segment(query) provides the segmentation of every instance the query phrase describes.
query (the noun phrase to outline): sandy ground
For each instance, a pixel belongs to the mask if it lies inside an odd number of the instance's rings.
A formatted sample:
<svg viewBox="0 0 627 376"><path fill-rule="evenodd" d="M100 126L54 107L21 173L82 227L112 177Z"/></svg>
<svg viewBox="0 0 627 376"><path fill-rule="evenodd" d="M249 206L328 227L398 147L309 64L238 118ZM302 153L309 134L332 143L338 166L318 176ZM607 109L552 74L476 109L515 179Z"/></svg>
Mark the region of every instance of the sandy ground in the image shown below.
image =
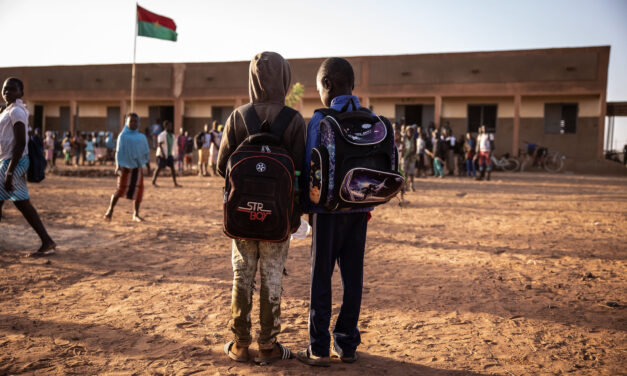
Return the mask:
<svg viewBox="0 0 627 376"><path fill-rule="evenodd" d="M376 210L370 223L365 261L365 284L360 327L363 339L357 364L334 363L329 370L314 369L292 359L266 367L231 362L222 352L222 345L231 338L229 330L231 283L230 242L222 233L221 181L217 178L181 177L182 189L174 189L169 178L160 178L161 188L147 187L142 212L147 222L138 224L131 221L131 201L121 199L111 224L101 220L116 181L112 177L48 177L42 184L30 185L32 200L59 247L57 255L43 261L23 257L40 243L14 206L7 202L0 228L0 374L79 375L315 375L627 375L627 178L513 173L494 175L493 181L480 183L459 178L418 180L418 190L407 195L410 204L401 208L396 200ZM306 347L311 237L292 242L284 285L281 341L294 351ZM334 314L338 312L342 292L338 274L334 280ZM258 328L256 300L253 328Z"/></svg>

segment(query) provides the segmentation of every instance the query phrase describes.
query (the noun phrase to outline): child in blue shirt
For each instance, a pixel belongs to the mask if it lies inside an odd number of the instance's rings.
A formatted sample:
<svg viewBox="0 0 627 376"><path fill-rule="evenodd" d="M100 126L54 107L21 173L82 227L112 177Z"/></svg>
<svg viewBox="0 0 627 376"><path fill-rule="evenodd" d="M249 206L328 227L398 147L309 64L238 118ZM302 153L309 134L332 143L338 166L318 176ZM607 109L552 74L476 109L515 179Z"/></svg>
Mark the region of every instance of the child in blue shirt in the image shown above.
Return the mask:
<svg viewBox="0 0 627 376"><path fill-rule="evenodd" d="M296 355L299 360L309 365L326 367L330 365L330 335L329 330L332 308L332 288L331 281L336 261L339 267L344 289L342 306L333 331L334 343L332 353L344 362L351 363L357 360L356 349L361 342L360 333L357 327L360 311L363 283L363 266L367 224L372 208L363 208L330 212L321 207L313 205L309 199L309 188L307 180L309 176L312 149L319 144L319 125L324 116L321 112L315 112L308 125L305 153L305 162L301 182L302 199L304 211L310 213L310 222L313 227L312 259L309 322L309 347ZM354 72L349 62L341 58L329 58L322 63L317 74L317 87L321 100L325 107L341 111L356 111L360 106L358 98L352 95L354 84Z"/></svg>

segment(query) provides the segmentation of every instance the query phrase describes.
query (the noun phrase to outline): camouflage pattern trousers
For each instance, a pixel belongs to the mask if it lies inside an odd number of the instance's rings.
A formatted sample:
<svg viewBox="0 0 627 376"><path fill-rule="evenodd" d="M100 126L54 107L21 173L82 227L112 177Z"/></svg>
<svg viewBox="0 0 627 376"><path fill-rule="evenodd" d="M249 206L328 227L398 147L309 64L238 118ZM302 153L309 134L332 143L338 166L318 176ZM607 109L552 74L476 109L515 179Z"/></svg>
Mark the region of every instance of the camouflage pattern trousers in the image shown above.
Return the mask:
<svg viewBox="0 0 627 376"><path fill-rule="evenodd" d="M282 289L282 279L284 267L287 257L290 239L281 243L246 240L233 240L232 253L232 264L234 273L231 308L232 312L231 329L234 334L236 343L243 346L249 346L252 340L250 332L251 326L251 315L253 294L255 289L255 278L258 264L259 264L261 284L260 295L260 323L261 329L259 333L258 344L260 349L272 349L277 336L281 329L280 308Z"/></svg>

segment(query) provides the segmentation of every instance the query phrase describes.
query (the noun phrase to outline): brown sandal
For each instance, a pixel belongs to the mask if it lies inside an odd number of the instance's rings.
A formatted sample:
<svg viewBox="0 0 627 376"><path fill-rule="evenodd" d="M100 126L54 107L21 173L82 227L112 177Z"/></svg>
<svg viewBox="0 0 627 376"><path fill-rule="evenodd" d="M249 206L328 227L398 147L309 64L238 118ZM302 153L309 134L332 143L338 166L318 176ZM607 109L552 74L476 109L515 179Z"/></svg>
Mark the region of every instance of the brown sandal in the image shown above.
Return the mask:
<svg viewBox="0 0 627 376"><path fill-rule="evenodd" d="M225 354L230 358L235 361L240 362L246 362L250 361L250 356L247 350L247 354L249 356L243 357L239 356L231 351L232 346L234 345L234 341L232 340L225 344L224 349Z"/></svg>

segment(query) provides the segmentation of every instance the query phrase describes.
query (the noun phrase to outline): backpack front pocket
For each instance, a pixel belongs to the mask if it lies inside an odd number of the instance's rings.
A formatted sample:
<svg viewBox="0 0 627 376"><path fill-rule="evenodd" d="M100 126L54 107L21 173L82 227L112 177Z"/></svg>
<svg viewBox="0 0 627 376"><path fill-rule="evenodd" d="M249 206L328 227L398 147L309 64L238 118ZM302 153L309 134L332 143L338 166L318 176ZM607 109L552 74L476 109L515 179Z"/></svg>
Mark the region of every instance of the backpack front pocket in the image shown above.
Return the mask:
<svg viewBox="0 0 627 376"><path fill-rule="evenodd" d="M340 197L343 202L350 204L374 204L387 202L397 194L403 186L404 182L404 178L396 172L385 172L364 168L353 168L347 172L339 189Z"/></svg>

